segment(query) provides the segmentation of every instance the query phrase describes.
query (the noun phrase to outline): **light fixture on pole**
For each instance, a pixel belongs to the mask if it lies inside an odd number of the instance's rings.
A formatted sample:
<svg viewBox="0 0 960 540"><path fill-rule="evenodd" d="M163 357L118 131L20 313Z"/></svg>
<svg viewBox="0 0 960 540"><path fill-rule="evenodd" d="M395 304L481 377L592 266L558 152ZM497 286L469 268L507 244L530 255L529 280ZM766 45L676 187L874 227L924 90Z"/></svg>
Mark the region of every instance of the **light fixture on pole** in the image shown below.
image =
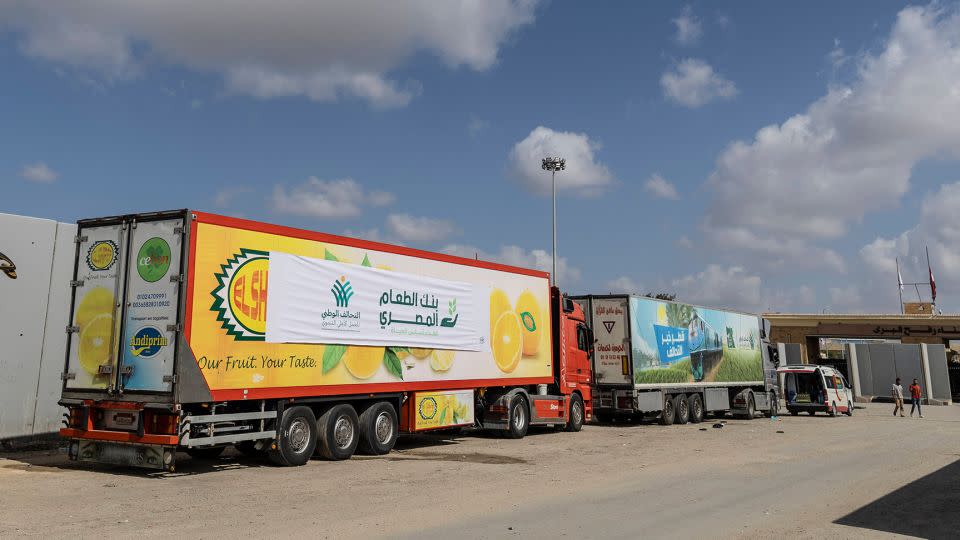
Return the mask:
<svg viewBox="0 0 960 540"><path fill-rule="evenodd" d="M553 285L557 287L557 227L556 198L556 184L555 175L557 171L561 171L565 169L565 159L557 157L547 157L542 159L542 169L551 172L552 176L553 221L552 231L553 249L553 268L552 275Z"/></svg>

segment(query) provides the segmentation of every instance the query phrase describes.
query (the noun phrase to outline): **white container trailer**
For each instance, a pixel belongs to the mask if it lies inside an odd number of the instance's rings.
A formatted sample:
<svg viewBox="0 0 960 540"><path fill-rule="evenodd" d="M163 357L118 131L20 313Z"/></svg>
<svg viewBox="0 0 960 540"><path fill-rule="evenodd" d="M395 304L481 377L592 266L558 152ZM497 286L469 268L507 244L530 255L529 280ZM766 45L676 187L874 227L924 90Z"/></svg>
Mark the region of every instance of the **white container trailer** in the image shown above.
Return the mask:
<svg viewBox="0 0 960 540"><path fill-rule="evenodd" d="M778 400L775 369L762 320L756 315L630 295L587 295L571 297L583 307L589 325L595 333L594 378L594 414L599 421L657 415L661 424L700 422L708 412L720 416L730 412L752 418L760 411L776 415Z"/></svg>

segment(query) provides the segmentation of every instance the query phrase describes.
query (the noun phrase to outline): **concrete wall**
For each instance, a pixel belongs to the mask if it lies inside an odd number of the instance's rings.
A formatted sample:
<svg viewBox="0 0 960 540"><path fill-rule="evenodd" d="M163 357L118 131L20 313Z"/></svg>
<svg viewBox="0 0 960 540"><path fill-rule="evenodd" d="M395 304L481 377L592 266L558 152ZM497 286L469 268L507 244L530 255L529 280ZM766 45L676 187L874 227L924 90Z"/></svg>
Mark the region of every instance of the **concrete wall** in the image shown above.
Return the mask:
<svg viewBox="0 0 960 540"><path fill-rule="evenodd" d="M15 277L0 272L0 440L55 432L59 429L62 411L57 404L61 386L60 375L64 365L70 294L69 282L73 272L76 226L47 220L0 213L0 251L16 265Z"/></svg>
<svg viewBox="0 0 960 540"><path fill-rule="evenodd" d="M936 344L859 344L848 346L847 357L856 396L868 401L876 397L891 398L893 382L899 377L906 393L906 389L915 377L924 390L924 398L931 402L950 403L951 397L944 345Z"/></svg>

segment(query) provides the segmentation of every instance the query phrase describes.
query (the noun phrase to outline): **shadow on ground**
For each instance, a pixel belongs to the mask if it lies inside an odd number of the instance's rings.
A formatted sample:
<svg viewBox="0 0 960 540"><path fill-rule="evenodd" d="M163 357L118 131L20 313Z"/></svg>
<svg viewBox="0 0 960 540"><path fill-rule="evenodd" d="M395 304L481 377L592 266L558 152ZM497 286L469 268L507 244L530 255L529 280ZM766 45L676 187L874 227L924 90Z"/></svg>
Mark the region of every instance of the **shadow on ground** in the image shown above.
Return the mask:
<svg viewBox="0 0 960 540"><path fill-rule="evenodd" d="M956 512L960 505L960 459L891 493L835 521L837 524L891 533L934 539L956 538L960 529L960 513Z"/></svg>

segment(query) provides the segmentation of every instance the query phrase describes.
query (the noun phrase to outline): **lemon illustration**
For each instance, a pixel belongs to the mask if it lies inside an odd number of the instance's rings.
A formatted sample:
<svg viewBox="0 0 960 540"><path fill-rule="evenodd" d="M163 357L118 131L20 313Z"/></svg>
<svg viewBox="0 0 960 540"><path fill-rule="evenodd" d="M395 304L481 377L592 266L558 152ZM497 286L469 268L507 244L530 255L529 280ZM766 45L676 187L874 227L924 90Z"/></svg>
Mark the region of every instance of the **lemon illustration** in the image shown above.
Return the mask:
<svg viewBox="0 0 960 540"><path fill-rule="evenodd" d="M505 312L511 310L511 303L506 293L502 289L496 288L492 290L490 297L490 333L491 339L493 339L494 331L494 327L500 316Z"/></svg>
<svg viewBox="0 0 960 540"><path fill-rule="evenodd" d="M523 329L523 341L522 354L525 356L531 356L536 355L539 349L541 338L541 327L540 308L535 296L529 290L525 290L518 298L515 311L520 318Z"/></svg>
<svg viewBox="0 0 960 540"><path fill-rule="evenodd" d="M109 313L95 316L82 327L78 347L78 356L81 367L90 374L97 375L99 370L99 366L105 364L110 360L111 346L111 338L113 327L113 317Z"/></svg>
<svg viewBox="0 0 960 540"><path fill-rule="evenodd" d="M399 350L395 350L396 355L399 360L403 360L409 356L410 354L409 350L405 349L401 349Z"/></svg>
<svg viewBox="0 0 960 540"><path fill-rule="evenodd" d="M433 349L414 348L410 348L410 353L416 358L421 360L426 358L433 353Z"/></svg>
<svg viewBox="0 0 960 540"><path fill-rule="evenodd" d="M349 372L355 377L359 379L367 379L373 376L379 369L382 364L385 351L385 347L355 346L349 346L343 356L342 362Z"/></svg>
<svg viewBox="0 0 960 540"><path fill-rule="evenodd" d="M100 315L111 315L114 309L114 297L111 291L103 287L94 287L85 294L76 309L75 314L75 321L78 326L83 327L94 318Z"/></svg>
<svg viewBox="0 0 960 540"><path fill-rule="evenodd" d="M520 361L523 343L522 326L519 315L512 311L507 311L500 316L496 322L492 336L491 343L493 353L496 364L503 372L509 373L515 370Z"/></svg>
<svg viewBox="0 0 960 540"><path fill-rule="evenodd" d="M449 370L452 365L456 351L448 350L434 350L430 360L430 367L435 371L441 372Z"/></svg>

